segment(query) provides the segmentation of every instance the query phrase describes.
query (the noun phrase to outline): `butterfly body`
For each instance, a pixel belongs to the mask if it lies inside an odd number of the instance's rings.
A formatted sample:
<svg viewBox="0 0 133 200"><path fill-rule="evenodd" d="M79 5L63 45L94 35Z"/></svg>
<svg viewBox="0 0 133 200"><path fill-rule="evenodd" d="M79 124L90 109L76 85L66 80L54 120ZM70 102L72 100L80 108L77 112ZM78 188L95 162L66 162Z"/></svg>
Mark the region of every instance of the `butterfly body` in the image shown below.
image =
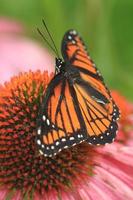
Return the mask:
<svg viewBox="0 0 133 200"><path fill-rule="evenodd" d="M95 66L89 55L86 50L84 43L75 30L69 30L64 36L62 43L62 55L64 59L56 58L56 62L55 75L49 84L47 88L43 99L38 118L37 123L37 133L36 142L38 146L40 153L46 156L53 156L62 150L73 146L81 142L85 141L91 144L98 145L102 144L111 143L116 136L117 126L117 121L119 117L119 111L112 98L109 91L104 83L103 79L101 75Z"/></svg>

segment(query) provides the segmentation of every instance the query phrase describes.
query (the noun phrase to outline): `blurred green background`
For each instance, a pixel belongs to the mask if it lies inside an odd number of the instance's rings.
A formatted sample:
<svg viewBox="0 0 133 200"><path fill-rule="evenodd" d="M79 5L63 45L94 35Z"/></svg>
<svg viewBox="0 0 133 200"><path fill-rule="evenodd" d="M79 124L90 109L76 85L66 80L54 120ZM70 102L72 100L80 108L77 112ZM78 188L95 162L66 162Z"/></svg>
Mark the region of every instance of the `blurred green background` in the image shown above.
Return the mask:
<svg viewBox="0 0 133 200"><path fill-rule="evenodd" d="M7 16L13 19L16 19L21 22L25 25L31 37L33 37L43 42L40 38L36 31L36 27L42 27L41 21L43 17L46 22L53 36L58 49L60 49L61 40L65 31L70 28L73 28L79 31L88 47L91 56L102 73L108 85L112 88L118 89L120 91L129 98L133 100L133 54L132 56L133 48L133 0L0 0L0 16Z"/></svg>

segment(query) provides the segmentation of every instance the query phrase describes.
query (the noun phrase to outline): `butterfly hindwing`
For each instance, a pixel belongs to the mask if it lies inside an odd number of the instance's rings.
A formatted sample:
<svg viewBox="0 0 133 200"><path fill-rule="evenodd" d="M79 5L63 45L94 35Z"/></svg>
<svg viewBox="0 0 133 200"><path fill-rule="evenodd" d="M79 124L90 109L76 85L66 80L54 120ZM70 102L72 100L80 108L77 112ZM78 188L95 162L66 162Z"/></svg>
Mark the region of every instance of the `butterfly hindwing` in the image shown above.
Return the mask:
<svg viewBox="0 0 133 200"><path fill-rule="evenodd" d="M36 142L38 145L40 152L46 156L51 156L59 152L63 149L73 146L83 141L87 138L85 134L85 130L82 134L81 129L85 128L84 120L79 120L78 115L77 117L77 112L80 113L79 107L75 103L74 105L74 101L76 101L75 97L72 92L74 89L70 85L68 81L61 75L56 75L50 83L46 91L46 94L43 101L37 124L38 130L37 128L37 133ZM80 119L82 117L81 113L80 115Z"/></svg>

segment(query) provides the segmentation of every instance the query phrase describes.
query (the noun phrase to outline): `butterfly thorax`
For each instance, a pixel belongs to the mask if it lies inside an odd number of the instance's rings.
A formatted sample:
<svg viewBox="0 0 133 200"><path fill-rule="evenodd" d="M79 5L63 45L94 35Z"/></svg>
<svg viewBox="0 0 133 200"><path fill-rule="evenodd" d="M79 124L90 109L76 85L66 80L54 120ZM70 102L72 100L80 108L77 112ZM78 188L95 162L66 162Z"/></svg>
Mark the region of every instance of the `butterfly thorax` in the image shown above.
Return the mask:
<svg viewBox="0 0 133 200"><path fill-rule="evenodd" d="M55 73L56 75L60 73L61 74L67 79L69 79L70 83L71 81L73 82L77 79L79 78L79 72L75 69L73 68L69 62L65 62L60 58L56 58L56 68Z"/></svg>

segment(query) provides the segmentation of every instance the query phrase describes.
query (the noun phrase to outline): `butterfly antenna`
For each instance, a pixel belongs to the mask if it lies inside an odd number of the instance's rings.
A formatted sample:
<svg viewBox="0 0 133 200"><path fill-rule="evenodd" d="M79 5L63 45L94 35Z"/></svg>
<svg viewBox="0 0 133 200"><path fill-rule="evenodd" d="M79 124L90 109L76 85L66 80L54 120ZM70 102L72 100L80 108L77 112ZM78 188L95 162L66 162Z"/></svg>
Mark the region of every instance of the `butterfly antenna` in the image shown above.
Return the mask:
<svg viewBox="0 0 133 200"><path fill-rule="evenodd" d="M57 56L58 58L58 53L56 51L47 40L43 34L40 30L41 29L37 28L38 33L40 34L43 39L47 44L53 51Z"/></svg>
<svg viewBox="0 0 133 200"><path fill-rule="evenodd" d="M56 53L59 59L59 54L57 48L53 39L51 35L45 22L43 18L42 20L43 24L46 29L47 32L54 46Z"/></svg>

